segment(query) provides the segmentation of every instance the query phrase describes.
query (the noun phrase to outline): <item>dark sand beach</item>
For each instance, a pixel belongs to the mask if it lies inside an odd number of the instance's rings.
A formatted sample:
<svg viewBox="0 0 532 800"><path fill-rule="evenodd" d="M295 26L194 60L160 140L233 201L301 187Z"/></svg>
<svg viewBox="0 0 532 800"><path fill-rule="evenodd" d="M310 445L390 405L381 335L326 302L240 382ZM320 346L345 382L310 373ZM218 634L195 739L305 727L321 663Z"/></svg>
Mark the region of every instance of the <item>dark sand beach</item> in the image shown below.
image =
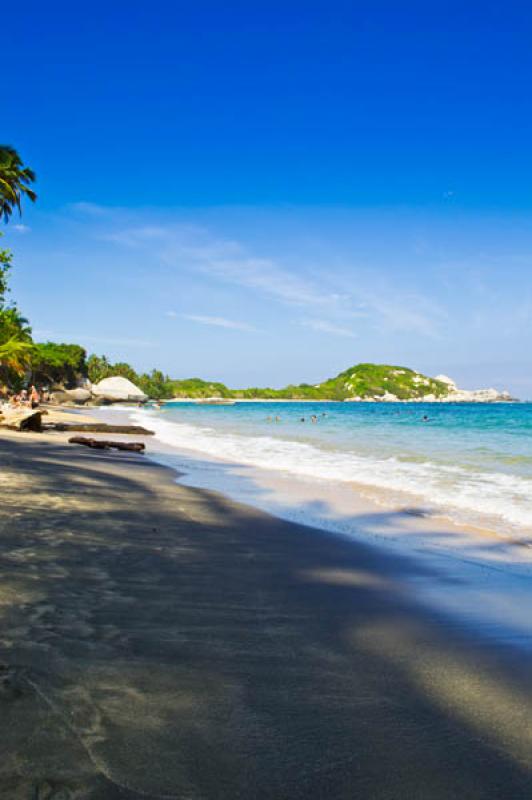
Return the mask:
<svg viewBox="0 0 532 800"><path fill-rule="evenodd" d="M526 652L487 640L418 605L405 586L423 569L416 562L284 521L231 502L220 495L176 485L171 472L139 456L93 452L67 446L58 435L3 435L0 441L0 611L2 618L0 641L0 797L16 800L159 798L222 800L327 799L424 800L523 798L532 797L532 669Z"/></svg>

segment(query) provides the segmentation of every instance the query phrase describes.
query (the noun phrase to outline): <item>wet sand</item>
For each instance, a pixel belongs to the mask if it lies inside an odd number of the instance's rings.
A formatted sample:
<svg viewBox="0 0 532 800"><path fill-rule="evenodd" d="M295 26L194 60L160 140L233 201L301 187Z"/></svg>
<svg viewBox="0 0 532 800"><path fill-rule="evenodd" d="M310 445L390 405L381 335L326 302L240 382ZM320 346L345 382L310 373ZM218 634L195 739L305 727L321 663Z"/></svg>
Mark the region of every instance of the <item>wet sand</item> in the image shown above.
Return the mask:
<svg viewBox="0 0 532 800"><path fill-rule="evenodd" d="M0 798L41 800L139 798L276 800L369 798L379 800L528 798L532 796L532 676L530 655L507 644L486 641L458 622L420 607L409 588L416 579L446 581L452 594L454 582L416 561L271 517L211 492L175 485L172 472L136 455L87 451L66 445L60 435L1 434L0 443L0 712Z"/></svg>

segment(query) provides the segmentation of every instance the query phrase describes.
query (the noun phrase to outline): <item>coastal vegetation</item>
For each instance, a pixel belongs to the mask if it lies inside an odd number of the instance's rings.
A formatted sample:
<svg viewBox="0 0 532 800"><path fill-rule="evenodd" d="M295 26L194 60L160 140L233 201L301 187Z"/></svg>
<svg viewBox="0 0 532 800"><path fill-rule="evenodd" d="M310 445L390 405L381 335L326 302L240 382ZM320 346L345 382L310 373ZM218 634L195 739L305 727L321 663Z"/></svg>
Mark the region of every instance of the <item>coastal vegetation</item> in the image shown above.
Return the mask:
<svg viewBox="0 0 532 800"><path fill-rule="evenodd" d="M9 273L12 267L12 252L0 247L0 382L5 391L10 386L18 386L30 366L34 350L29 323L22 315L15 304L8 301L9 285L8 287ZM9 145L0 145L0 216L7 222L16 208L21 213L22 198L26 197L34 202L37 196L30 186L36 179L35 173L25 166L17 151Z"/></svg>
<svg viewBox="0 0 532 800"><path fill-rule="evenodd" d="M73 344L59 344L51 342L35 344L31 360L32 383L43 384L73 386L86 377L87 373L85 349L79 345Z"/></svg>
<svg viewBox="0 0 532 800"><path fill-rule="evenodd" d="M30 365L33 354L33 344L31 336L31 329L28 322L19 311L15 303L10 303L8 299L9 290L8 278L12 265L12 254L9 250L0 248L0 381L3 387L14 386L18 388L24 374Z"/></svg>
<svg viewBox="0 0 532 800"><path fill-rule="evenodd" d="M448 394L448 386L442 382L405 367L367 363L361 363L344 371L337 376L319 385L319 390L329 397L343 400L355 397L364 399L380 397L392 394L399 400L416 399L431 394L438 398Z"/></svg>
<svg viewBox="0 0 532 800"><path fill-rule="evenodd" d="M78 345L47 343L35 345L31 367L34 380L54 386L71 387L86 380L95 383L112 376L120 376L128 379L152 399L195 398L297 400L316 400L385 399L393 394L399 400L418 399L429 394L439 398L449 393L446 384L405 367L364 363L355 366L319 384L292 384L280 389L254 387L242 389L231 389L220 382L210 382L198 378L174 379L155 369L148 373L139 373L127 362L112 362L105 356L90 355L87 359L84 349Z"/></svg>

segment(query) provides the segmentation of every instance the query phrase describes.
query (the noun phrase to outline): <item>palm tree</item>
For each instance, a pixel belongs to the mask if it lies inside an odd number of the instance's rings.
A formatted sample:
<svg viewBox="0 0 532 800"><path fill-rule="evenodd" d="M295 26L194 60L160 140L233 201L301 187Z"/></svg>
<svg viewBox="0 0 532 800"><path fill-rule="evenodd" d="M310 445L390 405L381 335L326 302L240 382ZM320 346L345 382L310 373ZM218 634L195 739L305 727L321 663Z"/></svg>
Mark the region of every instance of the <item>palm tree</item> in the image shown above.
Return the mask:
<svg viewBox="0 0 532 800"><path fill-rule="evenodd" d="M8 385L12 382L10 378L14 375L20 377L31 367L31 363L34 352L34 347L28 322L15 307L5 309L0 309L0 381Z"/></svg>
<svg viewBox="0 0 532 800"><path fill-rule="evenodd" d="M18 153L12 146L0 145L0 215L7 222L16 207L21 214L21 200L24 195L33 202L37 199L36 193L28 186L36 180L35 173L24 165Z"/></svg>
<svg viewBox="0 0 532 800"><path fill-rule="evenodd" d="M7 341L0 345L0 368L11 370L18 375L23 375L30 364L34 347L33 342L13 337Z"/></svg>

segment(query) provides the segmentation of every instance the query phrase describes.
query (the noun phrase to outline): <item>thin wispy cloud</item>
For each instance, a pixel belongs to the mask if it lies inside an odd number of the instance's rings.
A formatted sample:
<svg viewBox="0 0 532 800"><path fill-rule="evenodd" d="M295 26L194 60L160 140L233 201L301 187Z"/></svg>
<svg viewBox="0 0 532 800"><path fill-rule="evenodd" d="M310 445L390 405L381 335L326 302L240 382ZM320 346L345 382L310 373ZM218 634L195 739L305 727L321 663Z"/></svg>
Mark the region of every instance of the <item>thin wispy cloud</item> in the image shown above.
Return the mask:
<svg viewBox="0 0 532 800"><path fill-rule="evenodd" d="M406 331L433 338L437 338L439 334L439 329L446 316L439 306L423 296L404 292L396 292L392 294L388 288L382 288L377 291L360 290L359 296L370 313L376 324L384 327L387 331L394 332Z"/></svg>
<svg viewBox="0 0 532 800"><path fill-rule="evenodd" d="M108 216L116 228L101 233L99 237L116 245L146 251L150 259L157 259L168 268L184 270L192 274L201 275L217 282L247 289L271 301L317 314L322 331L346 337L353 337L350 324L354 318L367 320L365 324L384 331L413 333L438 338L439 329L445 318L438 305L418 292L411 292L392 284L389 277L363 266L347 265L352 276L348 284L343 285L335 271L326 265L320 268L313 264L307 269L299 268L297 272L278 260L256 255L238 241L213 237L205 227L178 223L129 225L119 226L110 211Z"/></svg>
<svg viewBox="0 0 532 800"><path fill-rule="evenodd" d="M108 207L90 202L80 201L69 204L67 208L72 211L77 213L91 217L107 217L113 211Z"/></svg>
<svg viewBox="0 0 532 800"><path fill-rule="evenodd" d="M246 323L229 319L223 317L193 314L183 314L182 317L187 320L204 325L224 328L250 332L255 332L257 329Z"/></svg>
<svg viewBox="0 0 532 800"><path fill-rule="evenodd" d="M30 232L31 228L29 226L19 223L21 224L14 224L11 229L20 234L25 234Z"/></svg>
<svg viewBox="0 0 532 800"><path fill-rule="evenodd" d="M146 347L154 347L155 343L147 340L132 338L98 336L86 335L82 333L63 333L46 329L35 329L33 332L33 338L42 340L47 339L59 342L69 343L72 342L90 345L92 344L106 346L123 346Z"/></svg>
<svg viewBox="0 0 532 800"><path fill-rule="evenodd" d="M99 236L100 239L132 248L145 245L148 241L156 241L163 242L167 235L167 231L164 227L158 226L147 226L145 225L138 228L128 228L109 233L105 233Z"/></svg>
<svg viewBox="0 0 532 800"><path fill-rule="evenodd" d="M418 293L413 294L388 285L382 278L372 278L380 284L376 291L364 287L362 277L367 271L361 270L361 279L353 281L353 287L345 291L330 285L335 283L336 278L325 268L319 277L315 268L312 277L305 278L295 274L274 260L248 256L237 243L220 243L217 249L212 243L206 249L181 247L179 257L177 250L165 256L169 263L176 263L176 259L193 256L196 268L220 280L252 289L284 304L314 311L332 317L328 322L331 328L338 327L336 320L341 319L345 321L355 318L367 318L377 324L390 330L414 332L436 337L438 327L444 316L438 306ZM228 245L235 255L228 256L225 251Z"/></svg>
<svg viewBox="0 0 532 800"><path fill-rule="evenodd" d="M217 257L209 256L201 260L201 268L212 276L238 285L256 290L286 304L299 307L335 308L348 300L336 292L332 292L310 280L296 275L272 260L248 256L243 253L238 257L228 258L221 255Z"/></svg>
<svg viewBox="0 0 532 800"><path fill-rule="evenodd" d="M356 338L357 335L351 330L347 328L339 326L325 320L313 319L309 319L307 320L301 320L300 324L305 327L314 330L314 331L337 336L351 338Z"/></svg>
<svg viewBox="0 0 532 800"><path fill-rule="evenodd" d="M262 258L249 253L243 245L236 241L215 239L203 227L190 225L144 226L130 227L103 234L100 238L132 248L144 248L159 242L158 257L168 266L189 268L221 281L253 289L289 305L325 307L338 305L349 300L347 295L342 295L335 291L327 290L312 278L302 278L272 259Z"/></svg>

